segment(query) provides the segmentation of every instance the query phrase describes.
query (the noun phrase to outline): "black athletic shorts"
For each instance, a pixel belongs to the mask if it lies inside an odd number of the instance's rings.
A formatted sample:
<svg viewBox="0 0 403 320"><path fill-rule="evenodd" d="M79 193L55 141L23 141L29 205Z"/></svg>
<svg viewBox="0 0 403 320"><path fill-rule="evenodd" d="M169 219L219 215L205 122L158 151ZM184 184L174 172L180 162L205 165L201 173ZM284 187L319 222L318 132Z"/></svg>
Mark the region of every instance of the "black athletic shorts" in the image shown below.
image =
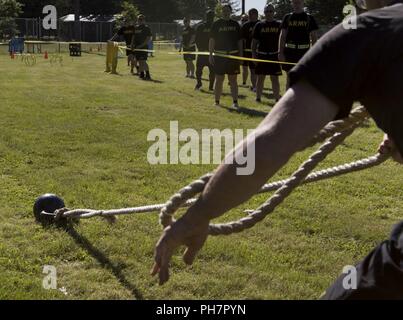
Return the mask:
<svg viewBox="0 0 403 320"><path fill-rule="evenodd" d="M196 62L197 69L204 69L202 68L207 67L211 68L210 62L209 60L209 56L205 55L198 55L197 58L197 64Z"/></svg>
<svg viewBox="0 0 403 320"><path fill-rule="evenodd" d="M126 50L126 56L134 55L134 52L131 50Z"/></svg>
<svg viewBox="0 0 403 320"><path fill-rule="evenodd" d="M282 75L281 65L277 63L270 63L258 62L256 68L255 73L258 75L267 75L278 76ZM257 58L263 60L278 61L278 53L269 54L265 54L259 53Z"/></svg>
<svg viewBox="0 0 403 320"><path fill-rule="evenodd" d="M214 64L213 68L216 75L236 75L240 74L240 60L233 59L216 56L214 58Z"/></svg>
<svg viewBox="0 0 403 320"><path fill-rule="evenodd" d="M321 299L326 300L403 300L403 221L396 225L391 233L389 240L385 241L380 244L359 263L355 267L356 273L348 272L340 276L332 286L328 289L326 293ZM355 276L356 287L351 286L351 276Z"/></svg>
<svg viewBox="0 0 403 320"><path fill-rule="evenodd" d="M196 55L192 54L184 54L183 57L185 61L194 61L196 59ZM195 52L196 50L195 46L190 48L183 48L183 51L186 52Z"/></svg>
<svg viewBox="0 0 403 320"><path fill-rule="evenodd" d="M246 66L250 68L251 69L255 69L256 66L254 62L250 61L243 61L242 64L244 66ZM252 52L250 51L244 51L244 57L247 58L252 58Z"/></svg>
<svg viewBox="0 0 403 320"><path fill-rule="evenodd" d="M284 53L286 61L287 62L294 63L298 63L305 54L309 49L295 49L285 48ZM295 65L287 64L282 64L282 69L287 72L289 72L294 66Z"/></svg>
<svg viewBox="0 0 403 320"><path fill-rule="evenodd" d="M135 56L136 60L142 61L146 61L148 58L148 52L146 51L135 51ZM143 49L141 50L147 50L147 48Z"/></svg>

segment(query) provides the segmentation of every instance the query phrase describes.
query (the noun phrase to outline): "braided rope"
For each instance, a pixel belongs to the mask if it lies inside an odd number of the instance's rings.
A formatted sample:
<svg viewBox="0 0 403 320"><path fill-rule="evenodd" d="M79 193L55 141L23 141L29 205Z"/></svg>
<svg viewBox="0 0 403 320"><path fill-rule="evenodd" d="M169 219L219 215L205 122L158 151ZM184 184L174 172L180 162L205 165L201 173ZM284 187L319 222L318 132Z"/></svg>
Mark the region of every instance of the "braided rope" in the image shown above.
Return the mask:
<svg viewBox="0 0 403 320"><path fill-rule="evenodd" d="M374 156L354 162L311 173L316 166L322 161L356 129L368 116L364 107L359 107L352 112L349 118L342 120L333 122L328 125L311 141L311 146L330 137L332 137L316 152L295 172L291 178L264 185L258 193L264 193L272 191L277 191L271 198L255 211L250 212L250 215L237 221L226 224L211 225L208 232L212 235L228 235L234 233L243 231L252 227L257 223L265 218L269 214L291 194L293 190L300 185L314 182L370 168L379 165L388 159L390 155L384 155L378 154ZM115 222L115 216L160 211L160 222L165 228L174 222L173 216L178 209L182 207L190 207L198 200L192 197L202 192L214 174L210 173L193 182L188 186L182 189L170 199L167 203L131 208L107 210L80 209L72 210L65 208L57 210L54 214L56 220L69 218L82 219L88 219L99 216L104 218L111 222Z"/></svg>
<svg viewBox="0 0 403 320"><path fill-rule="evenodd" d="M333 136L335 133L344 131L345 130L352 126L357 126L370 117L364 106L361 106L354 109L351 113L348 118L338 120L331 122L316 135L310 143L309 145L308 145L301 149L304 150L309 147L311 147L318 143L323 142L327 139Z"/></svg>
<svg viewBox="0 0 403 320"><path fill-rule="evenodd" d="M96 217L104 217L104 218L122 215L146 213L159 212L166 207L166 203L159 204L130 208L105 210L83 209L78 209L72 210L65 208L57 210L54 215L56 220L68 218L83 219L88 219ZM378 154L371 157L347 164L311 173L301 184L306 184L323 180L354 172L363 170L380 165L390 157ZM287 183L289 179L287 179L264 185L258 193L265 193L275 191L277 190ZM181 206L184 208L192 206L197 200L195 197L184 202ZM206 179L213 175L211 174L205 176Z"/></svg>
<svg viewBox="0 0 403 320"><path fill-rule="evenodd" d="M212 224L209 228L209 234L214 236L221 235L228 235L241 232L254 226L272 212L300 185L305 181L312 181L337 175L341 172L346 173L355 171L379 164L386 160L389 156L378 155L352 164L334 168L319 172L308 177L309 173L344 141L347 137L351 135L367 116L366 110L362 107L355 110L347 120L336 121L332 126L328 126L313 140L317 141L328 135L333 131L344 130L341 132L334 133L332 137L317 151L293 174L291 178L272 185L268 185L262 188L262 191L280 187L270 199L248 216L237 221L225 224ZM160 222L165 228L174 222L173 215L186 200L195 195L203 191L212 175L207 175L189 185L181 190L170 199L160 213Z"/></svg>

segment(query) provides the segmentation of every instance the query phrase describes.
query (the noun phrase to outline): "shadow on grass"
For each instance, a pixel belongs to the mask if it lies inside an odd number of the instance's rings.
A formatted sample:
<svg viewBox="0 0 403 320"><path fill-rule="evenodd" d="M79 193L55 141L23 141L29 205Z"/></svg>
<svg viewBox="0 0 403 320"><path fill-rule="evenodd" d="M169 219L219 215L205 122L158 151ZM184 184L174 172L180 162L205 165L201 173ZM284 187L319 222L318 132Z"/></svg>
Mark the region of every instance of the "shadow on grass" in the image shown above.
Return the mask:
<svg viewBox="0 0 403 320"><path fill-rule="evenodd" d="M73 224L70 223L63 225L63 229L73 238L77 245L86 250L93 258L97 260L100 265L104 268L110 271L116 278L126 289L130 291L133 296L136 300L145 300L142 294L133 284L128 281L122 271L122 268L116 265L101 251L91 244L89 240L82 235L78 233L75 229Z"/></svg>
<svg viewBox="0 0 403 320"><path fill-rule="evenodd" d="M238 108L240 109L229 108L231 107L220 106L220 107L229 111L230 112L234 113L243 114L254 117L261 117L265 118L268 114L267 112L251 109L243 107Z"/></svg>
<svg viewBox="0 0 403 320"><path fill-rule="evenodd" d="M145 82L149 82L153 83L160 84L164 83L164 81L153 79L149 80L144 80Z"/></svg>
<svg viewBox="0 0 403 320"><path fill-rule="evenodd" d="M213 95L211 96L215 95L214 91L210 90L206 90L202 88L198 91L205 94ZM238 96L239 101L240 100L244 100L248 97L246 95L240 94ZM230 97L232 96L231 93L222 93L221 97Z"/></svg>

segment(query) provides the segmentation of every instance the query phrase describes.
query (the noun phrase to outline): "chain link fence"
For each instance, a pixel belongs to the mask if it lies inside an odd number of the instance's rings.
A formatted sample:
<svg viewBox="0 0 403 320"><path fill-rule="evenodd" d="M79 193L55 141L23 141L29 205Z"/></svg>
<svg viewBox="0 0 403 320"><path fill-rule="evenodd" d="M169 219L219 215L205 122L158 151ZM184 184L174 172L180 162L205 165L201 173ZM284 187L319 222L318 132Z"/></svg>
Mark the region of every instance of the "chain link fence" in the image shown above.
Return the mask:
<svg viewBox="0 0 403 320"><path fill-rule="evenodd" d="M74 22L69 21L67 22L60 20L58 22L57 30L44 30L42 26L43 20L39 18L16 18L9 21L10 26L13 24L18 33L12 35L11 31L0 36L5 40L9 39L16 35L24 38L27 40L44 40L67 41L101 42L104 42L112 38L112 37L116 31L117 27L115 22L91 21L80 21L81 39L75 39L74 26ZM175 39L179 39L183 27L175 23L148 23L153 33L154 40L165 40L174 41Z"/></svg>

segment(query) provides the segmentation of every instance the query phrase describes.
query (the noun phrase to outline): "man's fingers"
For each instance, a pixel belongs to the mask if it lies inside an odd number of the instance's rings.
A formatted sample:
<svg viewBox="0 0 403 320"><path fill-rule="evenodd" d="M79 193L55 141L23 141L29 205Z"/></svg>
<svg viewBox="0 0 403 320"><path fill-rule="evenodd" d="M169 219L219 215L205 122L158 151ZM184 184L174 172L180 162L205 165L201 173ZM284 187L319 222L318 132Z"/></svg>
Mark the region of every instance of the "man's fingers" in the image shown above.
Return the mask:
<svg viewBox="0 0 403 320"><path fill-rule="evenodd" d="M159 265L156 263L155 263L152 270L151 271L151 276L155 276L159 271L160 269Z"/></svg>
<svg viewBox="0 0 403 320"><path fill-rule="evenodd" d="M156 273L159 273L159 282L161 286L169 280L169 266L170 260L172 256L174 248L173 249L172 244L167 243L167 242L163 240L157 245L156 254L156 264L158 267L158 271L156 266L153 271L156 271Z"/></svg>
<svg viewBox="0 0 403 320"><path fill-rule="evenodd" d="M169 267L164 267L159 270L159 285L164 285L169 279Z"/></svg>
<svg viewBox="0 0 403 320"><path fill-rule="evenodd" d="M183 258L184 262L189 265L192 265L198 253L202 248L207 238L207 234L192 240L188 243L187 244L187 248L184 253Z"/></svg>
<svg viewBox="0 0 403 320"><path fill-rule="evenodd" d="M184 262L188 265L192 265L200 249L188 248L187 248L184 253L183 258Z"/></svg>

